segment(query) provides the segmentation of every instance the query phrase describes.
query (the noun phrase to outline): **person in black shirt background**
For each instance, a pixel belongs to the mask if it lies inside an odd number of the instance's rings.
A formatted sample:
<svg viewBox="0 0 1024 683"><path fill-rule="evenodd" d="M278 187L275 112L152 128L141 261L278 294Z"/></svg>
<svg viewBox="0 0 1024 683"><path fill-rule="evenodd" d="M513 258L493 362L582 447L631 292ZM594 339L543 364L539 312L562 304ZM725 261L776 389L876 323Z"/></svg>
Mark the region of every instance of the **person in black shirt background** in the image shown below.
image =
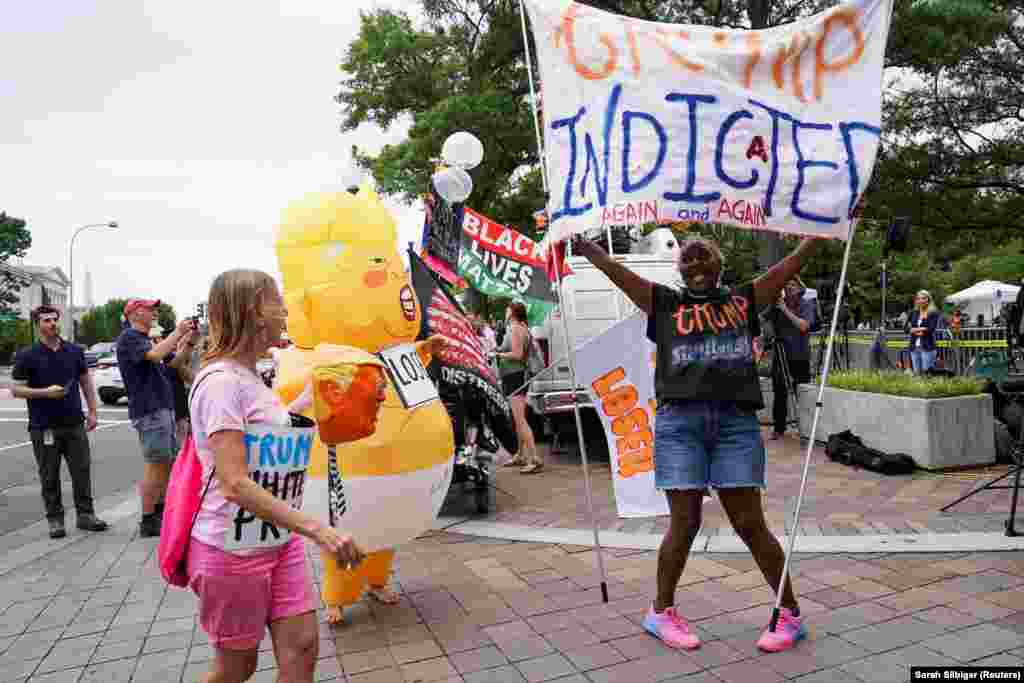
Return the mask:
<svg viewBox="0 0 1024 683"><path fill-rule="evenodd" d="M77 517L77 528L89 531L105 531L109 526L95 516L91 485L91 453L87 432L97 427L96 393L87 366L83 348L62 339L58 334L60 312L50 306L40 306L33 310L31 317L37 328L39 342L18 353L12 371L13 397L26 399L28 404L30 437L38 467L42 492L51 538L61 538L66 536L60 477L61 457L66 461L71 478ZM81 397L84 392L89 414L83 414Z"/></svg>
<svg viewBox="0 0 1024 683"><path fill-rule="evenodd" d="M655 487L666 492L670 510L670 526L658 553L657 596L644 620L643 627L671 647L689 649L701 646L696 632L674 608L675 592L691 547L701 525L703 491L713 486L735 531L746 544L772 590L778 590L786 555L765 521L760 489L765 487L765 449L756 413L764 405L753 355L754 340L760 333L757 311L777 302L786 282L796 276L805 257L812 251L816 240L804 240L795 252L753 281L732 289L720 285L725 260L716 244L704 238L689 238L680 245L679 270L684 286L678 290L650 282L607 255L600 247L576 234L571 249L593 263L648 316L648 336L656 345L655 390L658 404L654 430ZM764 651L790 650L806 633L789 578L783 588L781 613L775 632L767 628L756 645Z"/></svg>
<svg viewBox="0 0 1024 683"><path fill-rule="evenodd" d="M765 317L774 330L775 353L772 368L773 390L773 411L774 427L772 439L777 439L784 435L788 422L789 399L797 385L809 382L811 362L810 335L817 325L815 302L804 298L806 287L798 277L788 282L777 303L766 312Z"/></svg>

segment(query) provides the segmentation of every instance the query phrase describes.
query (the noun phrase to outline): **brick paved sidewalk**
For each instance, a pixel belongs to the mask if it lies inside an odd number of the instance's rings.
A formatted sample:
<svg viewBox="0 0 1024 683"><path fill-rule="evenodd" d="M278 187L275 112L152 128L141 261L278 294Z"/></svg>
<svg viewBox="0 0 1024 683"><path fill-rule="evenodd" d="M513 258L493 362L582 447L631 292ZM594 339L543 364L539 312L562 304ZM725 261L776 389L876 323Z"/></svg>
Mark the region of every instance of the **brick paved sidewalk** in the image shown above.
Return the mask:
<svg viewBox="0 0 1024 683"><path fill-rule="evenodd" d="M794 652L760 655L753 645L770 612L771 594L748 556L699 554L691 559L678 594L679 607L694 623L706 642L696 653L672 652L642 632L639 623L654 588L655 553L618 551L609 554L611 604L601 604L593 552L588 548L493 541L435 532L400 549L394 586L404 594L400 607L361 603L350 612L350 625L336 632L322 625L318 679L363 683L461 681L469 683L561 680L565 683L684 681L710 683L784 680L889 682L908 680L907 666L963 663L1024 666L1024 552L953 555L802 556L795 560L795 583L811 635ZM213 653L195 623L195 601L189 592L166 588L153 565L154 540L134 539L134 520L126 519L105 535L87 535L45 557L0 576L0 682L46 683L198 680ZM266 639L256 681L274 681L274 661Z"/></svg>
<svg viewBox="0 0 1024 683"><path fill-rule="evenodd" d="M1009 512L1010 490L981 492L944 513L939 509L977 486L1009 470L1006 465L949 473L918 472L908 476L887 476L834 463L818 448L813 456L801 517L801 535L816 536L977 532L1002 532ZM549 457L547 468L542 474L523 476L516 470L498 468L496 508L488 517L489 521L538 527L589 528L579 456L575 450ZM780 441L767 441L767 491L764 499L767 521L778 535L788 534L802 473L805 451L798 438L792 434ZM591 469L596 511L600 528L610 531L658 533L667 530L667 519L619 520L614 507L608 461L606 456L593 462ZM720 505L716 501L705 506L703 536L733 533ZM1024 529L1024 518L1017 522L1017 529ZM1024 502L1019 502L1018 511L1024 515Z"/></svg>

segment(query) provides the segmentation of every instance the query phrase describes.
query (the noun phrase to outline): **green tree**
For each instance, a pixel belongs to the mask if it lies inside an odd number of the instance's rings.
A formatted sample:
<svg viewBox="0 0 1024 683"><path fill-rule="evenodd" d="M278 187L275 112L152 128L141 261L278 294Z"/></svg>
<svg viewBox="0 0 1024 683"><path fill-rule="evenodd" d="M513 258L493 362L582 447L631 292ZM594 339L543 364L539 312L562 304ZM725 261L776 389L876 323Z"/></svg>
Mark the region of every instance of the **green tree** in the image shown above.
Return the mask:
<svg viewBox="0 0 1024 683"><path fill-rule="evenodd" d="M905 215L912 219L917 244L929 244L941 260L974 252L979 244L1003 243L1024 229L1024 124L1020 113L1024 107L1024 8L1018 2L899 2L895 6L894 29L887 56L889 65L903 67L904 75L889 88L884 101L883 148L868 197L868 209L885 207L875 215Z"/></svg>
<svg viewBox="0 0 1024 683"><path fill-rule="evenodd" d="M8 215L4 212L0 212L0 265L6 264L10 258L19 258L24 257L33 242L25 220ZM13 311L13 305L19 301L18 293L21 288L29 284L28 280L15 274L6 268L0 268L0 313L9 313Z"/></svg>
<svg viewBox="0 0 1024 683"><path fill-rule="evenodd" d="M33 341L32 323L27 320L15 319L0 321L0 364L11 364L15 353L21 349L31 345Z"/></svg>

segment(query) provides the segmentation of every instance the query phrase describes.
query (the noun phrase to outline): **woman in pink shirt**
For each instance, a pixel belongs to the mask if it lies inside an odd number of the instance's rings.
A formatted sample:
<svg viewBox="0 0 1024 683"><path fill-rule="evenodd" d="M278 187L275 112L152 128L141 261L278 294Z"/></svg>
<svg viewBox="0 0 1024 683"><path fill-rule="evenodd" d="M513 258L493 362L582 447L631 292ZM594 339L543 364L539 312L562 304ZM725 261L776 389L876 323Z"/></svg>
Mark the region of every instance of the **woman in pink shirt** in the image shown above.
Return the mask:
<svg viewBox="0 0 1024 683"><path fill-rule="evenodd" d="M323 551L335 553L341 565L357 565L363 555L351 539L300 510L312 426L296 425L275 394L262 382L255 364L282 335L287 313L275 281L267 274L252 270L231 270L216 277L208 298L210 345L194 383L190 404L195 441L205 481L210 481L193 529L188 554L189 585L199 598L200 622L217 653L204 683L230 683L246 681L255 673L259 646L269 626L279 670L278 682L312 683L318 651L317 602L307 570L302 535L313 540Z"/></svg>

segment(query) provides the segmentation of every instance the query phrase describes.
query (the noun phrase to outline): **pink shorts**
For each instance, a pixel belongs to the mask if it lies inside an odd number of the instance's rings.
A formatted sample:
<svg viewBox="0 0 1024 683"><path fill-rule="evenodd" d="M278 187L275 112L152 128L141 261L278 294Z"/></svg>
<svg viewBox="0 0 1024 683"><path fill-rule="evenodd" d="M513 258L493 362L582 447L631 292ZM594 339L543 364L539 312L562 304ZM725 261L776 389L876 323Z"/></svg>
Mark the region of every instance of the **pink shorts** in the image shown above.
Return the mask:
<svg viewBox="0 0 1024 683"><path fill-rule="evenodd" d="M296 535L281 548L250 556L235 555L194 539L190 540L187 562L191 588L199 599L200 623L215 648L236 650L255 650L263 639L267 625L276 620L315 611L317 603L308 574L302 537Z"/></svg>

